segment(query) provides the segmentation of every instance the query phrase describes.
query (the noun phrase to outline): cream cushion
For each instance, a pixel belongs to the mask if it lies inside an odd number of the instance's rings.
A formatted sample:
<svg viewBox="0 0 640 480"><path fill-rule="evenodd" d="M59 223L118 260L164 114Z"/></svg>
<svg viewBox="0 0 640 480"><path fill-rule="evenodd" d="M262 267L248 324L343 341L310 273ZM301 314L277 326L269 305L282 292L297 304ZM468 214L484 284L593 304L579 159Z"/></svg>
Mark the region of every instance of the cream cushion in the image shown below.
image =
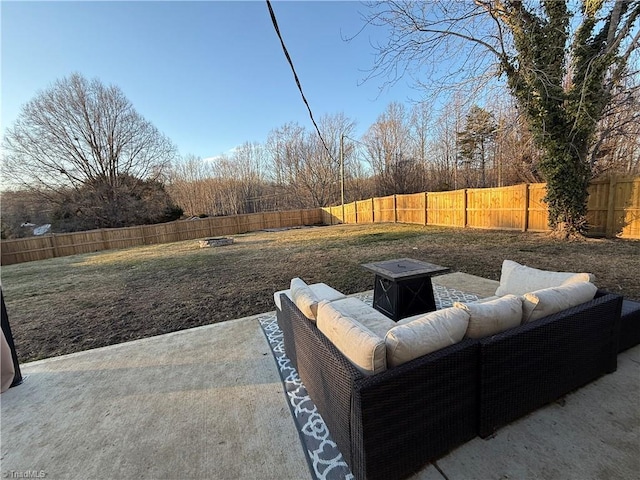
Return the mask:
<svg viewBox="0 0 640 480"><path fill-rule="evenodd" d="M387 356L387 365L392 366L397 366L414 359L458 342L464 337L470 316L463 310L452 307L428 313L407 323L396 326L388 331L385 337Z"/></svg>
<svg viewBox="0 0 640 480"><path fill-rule="evenodd" d="M318 297L314 294L306 283L301 279L296 277L291 280L290 288L292 300L301 312L309 319L315 320L317 315L317 306L319 301Z"/></svg>
<svg viewBox="0 0 640 480"><path fill-rule="evenodd" d="M578 282L550 288L542 289L534 292L526 293L523 297L523 323L528 323L577 305L584 303L593 299L598 288L590 282Z"/></svg>
<svg viewBox="0 0 640 480"><path fill-rule="evenodd" d="M344 315L329 302L321 301L318 305L317 327L354 366L365 375L371 375L385 371L387 367L385 343L383 339L349 316Z"/></svg>
<svg viewBox="0 0 640 480"><path fill-rule="evenodd" d="M334 301L332 300L347 298L344 294L323 283L308 284L309 289L314 293L319 300ZM278 310L282 310L280 294L286 294L292 301L291 289L286 290L281 290L274 293L274 302Z"/></svg>
<svg viewBox="0 0 640 480"><path fill-rule="evenodd" d="M467 312L470 315L468 328L466 332L466 337L475 339L497 334L510 328L520 325L522 318L522 301L520 297L511 294L483 303L465 303L455 302L453 306Z"/></svg>
<svg viewBox="0 0 640 480"><path fill-rule="evenodd" d="M387 332L397 324L394 321L357 298L350 297L344 299L333 301L331 306L344 315L352 318L366 327L381 338L384 338Z"/></svg>
<svg viewBox="0 0 640 480"><path fill-rule="evenodd" d="M551 271L547 271L525 266L510 260L504 260L501 273L500 284L495 293L496 296L501 296L509 294L519 295L538 290L562 285L566 283L585 282L594 281L594 275L587 273L555 272Z"/></svg>

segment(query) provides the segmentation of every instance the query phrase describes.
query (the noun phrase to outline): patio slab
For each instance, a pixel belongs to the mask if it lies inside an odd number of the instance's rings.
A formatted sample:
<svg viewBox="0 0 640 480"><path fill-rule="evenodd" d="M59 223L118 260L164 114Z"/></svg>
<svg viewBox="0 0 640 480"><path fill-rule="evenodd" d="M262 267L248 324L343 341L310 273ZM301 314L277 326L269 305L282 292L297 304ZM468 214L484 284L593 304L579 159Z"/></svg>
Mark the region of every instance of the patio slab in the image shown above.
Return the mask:
<svg viewBox="0 0 640 480"><path fill-rule="evenodd" d="M256 316L20 365L26 381L1 395L1 474L5 479L25 471L46 473L46 478L279 479L311 479L308 466L287 402L276 365ZM492 439L473 439L412 477L421 480L549 479L554 480L635 478L640 466L640 345L620 354L618 370L565 397L563 402L551 404L499 430ZM492 295L499 282L456 273L433 278L435 283L484 296Z"/></svg>
<svg viewBox="0 0 640 480"><path fill-rule="evenodd" d="M618 370L564 397L562 401L551 404L498 430L494 436L485 440L477 437L434 463L444 475L439 480L505 480L509 479L526 480L626 480L638 477L640 470L640 346L636 346L618 356ZM433 475L421 471L411 480L433 480Z"/></svg>
<svg viewBox="0 0 640 480"><path fill-rule="evenodd" d="M12 472L43 472L47 478L109 479L126 478L201 479L252 478L281 479L308 475L308 467L285 397L284 390L271 353L256 318L251 317L25 364L20 367L27 380L1 395L2 475L6 478Z"/></svg>
<svg viewBox="0 0 640 480"><path fill-rule="evenodd" d="M453 288L465 292L477 295L481 298L493 296L500 283L497 281L460 272L454 272L452 273L433 277L431 283L441 285L448 288Z"/></svg>

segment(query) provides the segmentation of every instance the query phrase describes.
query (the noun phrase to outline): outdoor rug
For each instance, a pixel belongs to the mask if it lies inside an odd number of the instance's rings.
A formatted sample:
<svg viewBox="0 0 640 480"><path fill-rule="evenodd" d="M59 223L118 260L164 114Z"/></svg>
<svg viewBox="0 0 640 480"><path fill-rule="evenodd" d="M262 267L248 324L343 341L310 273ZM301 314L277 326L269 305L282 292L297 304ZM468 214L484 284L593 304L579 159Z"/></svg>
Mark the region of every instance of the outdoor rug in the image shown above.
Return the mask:
<svg viewBox="0 0 640 480"><path fill-rule="evenodd" d="M306 453L312 478L319 480L348 480L354 478L330 434L315 405L308 395L305 386L301 381L296 370L284 352L283 335L278 325L275 312L260 316L258 319L274 355L284 386L290 408L303 445L303 449ZM437 308L440 309L452 306L455 301L468 302L478 300L478 296L451 289L438 285L434 285L434 295ZM353 295L372 306L373 291Z"/></svg>

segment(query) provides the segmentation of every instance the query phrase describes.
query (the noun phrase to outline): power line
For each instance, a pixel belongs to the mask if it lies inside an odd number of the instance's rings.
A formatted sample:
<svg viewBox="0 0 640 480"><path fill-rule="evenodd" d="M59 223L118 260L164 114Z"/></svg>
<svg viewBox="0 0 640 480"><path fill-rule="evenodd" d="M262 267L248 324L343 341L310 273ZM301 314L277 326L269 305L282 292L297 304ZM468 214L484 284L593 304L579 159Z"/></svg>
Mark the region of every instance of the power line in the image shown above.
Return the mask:
<svg viewBox="0 0 640 480"><path fill-rule="evenodd" d="M271 4L270 0L266 0L266 1L274 28L279 39L284 53L293 73L295 81L300 92L303 100L308 110L312 122L324 147L328 154L330 159L334 160L314 118L311 108L305 96L299 79L281 34L279 28L276 17Z"/></svg>

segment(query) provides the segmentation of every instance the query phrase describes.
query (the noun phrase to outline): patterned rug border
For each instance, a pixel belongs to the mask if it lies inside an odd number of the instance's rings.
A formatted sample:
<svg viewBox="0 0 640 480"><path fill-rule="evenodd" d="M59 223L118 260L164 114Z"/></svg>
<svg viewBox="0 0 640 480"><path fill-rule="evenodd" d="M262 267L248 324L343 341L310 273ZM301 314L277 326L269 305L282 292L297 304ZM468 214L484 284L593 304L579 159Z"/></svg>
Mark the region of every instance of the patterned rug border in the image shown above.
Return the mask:
<svg viewBox="0 0 640 480"><path fill-rule="evenodd" d="M275 311L258 317L261 328L266 337L278 367L278 371L284 386L286 398L304 450L312 479L317 480L353 480L354 477L331 436L315 405L309 396L304 385L300 379L297 372L284 352L283 335L278 325ZM438 285L434 285L434 295L437 309L441 309L452 306L454 302L469 302L478 300L479 296ZM353 296L372 306L373 293L369 291Z"/></svg>

